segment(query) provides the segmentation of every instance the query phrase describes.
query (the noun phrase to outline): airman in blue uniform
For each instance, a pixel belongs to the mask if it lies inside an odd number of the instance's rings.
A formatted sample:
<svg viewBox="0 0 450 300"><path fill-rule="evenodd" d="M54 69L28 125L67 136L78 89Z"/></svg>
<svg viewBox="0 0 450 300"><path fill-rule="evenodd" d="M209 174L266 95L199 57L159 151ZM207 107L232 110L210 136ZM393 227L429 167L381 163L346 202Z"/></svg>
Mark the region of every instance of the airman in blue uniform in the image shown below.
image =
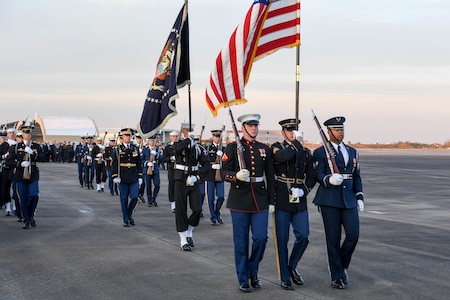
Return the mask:
<svg viewBox="0 0 450 300"><path fill-rule="evenodd" d="M349 146L343 143L345 117L335 117L323 122L328 129L328 134L334 153L336 164L340 173L333 173L329 166L326 150L323 146L315 150L313 154L315 172L317 182L320 184L313 202L318 206L322 216L326 239L329 267L331 274L331 285L333 288L344 289L346 284L348 284L348 277L347 270L350 264L350 260L357 244L359 236L359 219L358 210L363 212L364 206L364 199L362 182L360 174L359 156L355 148ZM341 245L341 234L343 228L345 233L345 239Z"/></svg>

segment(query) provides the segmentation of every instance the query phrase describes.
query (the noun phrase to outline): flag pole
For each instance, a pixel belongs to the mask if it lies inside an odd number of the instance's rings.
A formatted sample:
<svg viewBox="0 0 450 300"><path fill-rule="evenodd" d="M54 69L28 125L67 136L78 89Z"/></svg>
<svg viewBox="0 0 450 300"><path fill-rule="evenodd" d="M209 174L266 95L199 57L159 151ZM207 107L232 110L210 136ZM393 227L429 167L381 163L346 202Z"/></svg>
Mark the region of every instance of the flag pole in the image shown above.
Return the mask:
<svg viewBox="0 0 450 300"><path fill-rule="evenodd" d="M295 104L295 110L296 124L296 128L298 131L299 115L299 101L300 81L300 45L297 45L296 48L296 85Z"/></svg>
<svg viewBox="0 0 450 300"><path fill-rule="evenodd" d="M191 97L191 83L189 79L188 86L188 110L189 128L189 132L193 130L192 125L192 120ZM188 11L188 0L185 0L186 11ZM190 59L189 57L188 59Z"/></svg>

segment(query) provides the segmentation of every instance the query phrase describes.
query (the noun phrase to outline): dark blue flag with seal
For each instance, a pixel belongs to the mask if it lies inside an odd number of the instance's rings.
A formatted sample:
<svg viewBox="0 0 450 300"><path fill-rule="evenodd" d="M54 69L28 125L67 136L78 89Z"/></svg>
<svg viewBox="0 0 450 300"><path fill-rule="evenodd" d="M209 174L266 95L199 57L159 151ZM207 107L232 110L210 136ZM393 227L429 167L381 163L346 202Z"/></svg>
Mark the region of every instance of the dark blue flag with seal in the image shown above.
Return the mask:
<svg viewBox="0 0 450 300"><path fill-rule="evenodd" d="M187 6L188 5L184 4L175 22L159 58L154 79L146 97L142 114L141 119L137 127L138 131L143 138L147 138L156 134L171 118L177 114L175 101L178 97L178 93L177 89L181 88L190 82L189 47L189 32Z"/></svg>

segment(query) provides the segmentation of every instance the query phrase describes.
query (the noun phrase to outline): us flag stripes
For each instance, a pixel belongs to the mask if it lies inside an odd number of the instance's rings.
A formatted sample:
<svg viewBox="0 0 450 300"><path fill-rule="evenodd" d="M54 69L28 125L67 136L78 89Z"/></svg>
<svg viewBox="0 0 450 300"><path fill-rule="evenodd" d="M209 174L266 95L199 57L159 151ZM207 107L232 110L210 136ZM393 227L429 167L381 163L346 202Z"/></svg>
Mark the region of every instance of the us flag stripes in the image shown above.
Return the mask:
<svg viewBox="0 0 450 300"><path fill-rule="evenodd" d="M219 53L206 90L206 102L213 115L217 116L218 109L232 105L244 103L248 100L244 99L244 88L248 81L253 62L266 56L282 48L293 47L300 44L300 0L256 0L248 11L244 20L235 30L231 36L228 45Z"/></svg>

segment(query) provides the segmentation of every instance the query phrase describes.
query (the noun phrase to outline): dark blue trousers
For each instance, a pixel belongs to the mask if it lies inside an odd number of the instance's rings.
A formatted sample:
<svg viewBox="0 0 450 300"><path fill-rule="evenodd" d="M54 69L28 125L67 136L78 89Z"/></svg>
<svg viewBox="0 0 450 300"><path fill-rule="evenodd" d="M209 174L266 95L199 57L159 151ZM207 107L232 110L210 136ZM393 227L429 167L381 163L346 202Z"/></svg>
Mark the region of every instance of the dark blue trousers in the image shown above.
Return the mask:
<svg viewBox="0 0 450 300"><path fill-rule="evenodd" d="M327 247L328 259L331 275L331 280L337 280L344 277L344 269L347 269L359 238L359 218L357 208L350 209L322 206L320 208L324 225ZM345 238L341 246L341 237L342 227L345 232Z"/></svg>
<svg viewBox="0 0 450 300"><path fill-rule="evenodd" d="M262 260L268 238L268 211L254 213L240 212L231 210L231 214L233 226L233 230L234 250L236 270L238 279L240 285L249 283L249 276L255 276L258 274L260 260ZM252 246L250 254L249 252L249 234L251 230L252 236Z"/></svg>
<svg viewBox="0 0 450 300"><path fill-rule="evenodd" d="M207 184L207 189L208 203L210 214L210 218L212 222L216 222L218 216L219 218L220 215L220 210L223 204L224 200L224 182L222 181L208 181ZM215 197L217 197L217 201L215 201Z"/></svg>
<svg viewBox="0 0 450 300"><path fill-rule="evenodd" d="M17 189L19 194L21 205L22 212L25 224L30 224L33 219L34 219L34 215L37 205L39 199L38 195L39 191L39 182L40 181L36 180L29 183L25 183L17 182Z"/></svg>
<svg viewBox="0 0 450 300"><path fill-rule="evenodd" d="M308 211L299 211L294 213L277 209L275 212L275 216L277 240L277 245L278 249L281 280L285 281L290 279L290 273L288 267L296 269L298 263L306 249L309 242L309 226ZM288 253L288 246L290 230L291 223L295 238L290 257Z"/></svg>
<svg viewBox="0 0 450 300"><path fill-rule="evenodd" d="M129 222L132 218L132 214L138 200L138 191L139 187L138 182L130 184L124 183L120 183L119 185L120 197L121 206L123 217L123 221L125 222Z"/></svg>

